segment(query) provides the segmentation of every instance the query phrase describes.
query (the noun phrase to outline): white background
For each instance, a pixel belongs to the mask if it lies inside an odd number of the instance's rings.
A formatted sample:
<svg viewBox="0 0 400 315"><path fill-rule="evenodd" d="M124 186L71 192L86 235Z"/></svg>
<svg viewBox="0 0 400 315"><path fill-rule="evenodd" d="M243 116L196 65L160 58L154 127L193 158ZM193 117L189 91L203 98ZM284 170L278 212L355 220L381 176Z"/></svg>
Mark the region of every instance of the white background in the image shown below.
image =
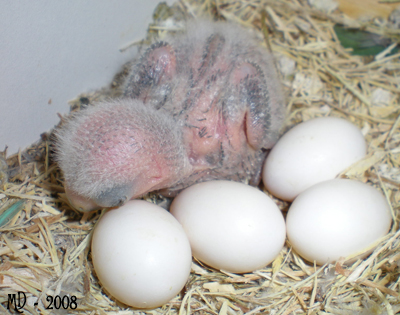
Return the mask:
<svg viewBox="0 0 400 315"><path fill-rule="evenodd" d="M124 63L136 53L136 47L121 53L119 49L134 41L142 39L145 35L149 23L152 19L152 14L159 0L140 1L136 0L88 0L84 1L74 0L65 1L43 0L23 0L19 1L1 1L0 18L0 151L4 150L5 144L9 146L8 154L14 153L40 139L40 134L53 128L59 121L57 113L66 113L70 110L67 101L75 98L78 94L108 85Z"/></svg>

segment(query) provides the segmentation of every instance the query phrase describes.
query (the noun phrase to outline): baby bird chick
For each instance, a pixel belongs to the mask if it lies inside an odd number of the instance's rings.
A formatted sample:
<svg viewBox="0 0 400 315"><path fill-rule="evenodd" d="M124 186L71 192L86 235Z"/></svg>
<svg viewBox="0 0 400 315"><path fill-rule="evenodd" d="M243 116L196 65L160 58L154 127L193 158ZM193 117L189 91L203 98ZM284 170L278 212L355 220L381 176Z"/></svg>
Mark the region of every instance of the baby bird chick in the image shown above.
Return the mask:
<svg viewBox="0 0 400 315"><path fill-rule="evenodd" d="M59 164L64 174L67 195L73 206L83 211L89 211L101 207L114 207L152 191L160 191L163 195L172 196L182 189L198 182L216 179L227 179L257 185L260 179L261 170L267 151L277 140L284 115L284 98L271 54L256 40L251 32L237 25L224 22L201 21L189 23L184 34L169 37L164 41L155 43L130 64L130 69L123 85L123 97L91 106L72 116L57 133L56 151Z"/></svg>

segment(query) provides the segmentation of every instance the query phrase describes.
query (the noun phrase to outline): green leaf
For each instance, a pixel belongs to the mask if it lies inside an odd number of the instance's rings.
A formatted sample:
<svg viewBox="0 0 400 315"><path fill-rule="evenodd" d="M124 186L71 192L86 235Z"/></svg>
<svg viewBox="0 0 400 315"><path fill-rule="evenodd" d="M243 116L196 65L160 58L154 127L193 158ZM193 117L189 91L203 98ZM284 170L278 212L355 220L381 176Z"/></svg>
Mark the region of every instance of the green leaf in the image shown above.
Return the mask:
<svg viewBox="0 0 400 315"><path fill-rule="evenodd" d="M343 26L339 25L335 25L334 30L341 44L345 48L352 48L352 55L370 56L374 56L378 54L388 47L391 43L390 39L382 37L382 36L368 32L358 29L347 28ZM398 52L398 47L392 50L391 54Z"/></svg>
<svg viewBox="0 0 400 315"><path fill-rule="evenodd" d="M18 201L12 205L7 209L0 215L0 227L4 226L5 225L10 221L11 221L13 217L19 213L24 207L25 203L25 200L20 200Z"/></svg>

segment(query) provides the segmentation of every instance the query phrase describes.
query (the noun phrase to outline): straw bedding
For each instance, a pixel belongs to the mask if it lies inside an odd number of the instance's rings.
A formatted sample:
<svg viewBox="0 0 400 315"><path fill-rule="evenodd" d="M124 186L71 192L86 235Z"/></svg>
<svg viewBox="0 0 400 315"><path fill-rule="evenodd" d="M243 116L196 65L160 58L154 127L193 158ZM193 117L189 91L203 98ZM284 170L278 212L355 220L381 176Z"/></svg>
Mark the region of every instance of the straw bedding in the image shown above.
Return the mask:
<svg viewBox="0 0 400 315"><path fill-rule="evenodd" d="M107 295L95 275L90 256L91 232L102 212L81 215L70 208L64 194L62 175L52 160L51 134L43 134L41 140L24 151L7 158L0 157L0 216L16 207L23 209L0 228L0 314L8 314L8 295L22 290L28 299L23 309L25 314L55 314L126 315L143 313L156 314L349 314L395 314L400 312L400 233L399 229L400 205L400 108L399 104L400 66L399 54L390 55L392 47L374 57L355 56L341 46L333 30L334 23L339 23L398 39L400 31L388 29L386 21L376 20L360 22L346 18L339 12L323 13L300 0L269 1L265 0L216 1L208 0L199 1L183 0L169 7L163 3L158 6L146 40L179 29L183 19L204 15L234 21L248 27L255 27L275 54L287 93L287 118L283 132L296 124L314 117L327 116L343 117L360 127L368 143L368 156L345 171L339 176L366 182L382 191L390 204L394 221L390 232L365 259L346 265L345 260L322 266L316 266L302 260L291 248L288 242L274 262L263 269L248 274L238 275L214 270L193 259L192 273L183 291L169 303L155 310L133 310ZM80 96L70 104L73 111L90 102L118 94L118 75L110 87ZM77 296L76 310L48 310L46 296ZM146 199L153 202L167 204L168 200L150 194ZM285 212L290 204L276 200L281 209Z"/></svg>

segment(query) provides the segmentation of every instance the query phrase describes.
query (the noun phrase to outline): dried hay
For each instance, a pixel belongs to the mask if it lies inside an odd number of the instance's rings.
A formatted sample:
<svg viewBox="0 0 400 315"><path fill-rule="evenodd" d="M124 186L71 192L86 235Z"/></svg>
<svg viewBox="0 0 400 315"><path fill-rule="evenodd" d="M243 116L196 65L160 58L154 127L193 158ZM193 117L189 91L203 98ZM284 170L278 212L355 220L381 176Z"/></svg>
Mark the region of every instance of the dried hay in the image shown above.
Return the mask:
<svg viewBox="0 0 400 315"><path fill-rule="evenodd" d="M81 214L71 210L65 198L61 175L52 161L49 138L44 135L42 140L25 151L7 159L10 182L6 183L6 173L0 167L0 178L3 182L4 191L0 191L0 213L10 212L10 222L0 228L0 314L9 314L7 307L8 293L26 292L27 302L23 309L25 314L60 314L123 315L144 313L155 314L291 314L395 314L400 312L400 233L399 229L400 205L400 109L399 105L400 65L399 54L390 56L385 52L373 58L353 56L339 44L333 29L334 22L361 27L379 34L399 35L394 31L388 30L382 22L374 21L360 25L355 21L351 21L338 14L323 14L299 0L269 1L263 0L215 1L210 0L196 1L185 0L175 4L172 9L162 5L158 7L156 21L149 29L149 37L179 28L179 21L185 16L213 15L261 30L264 18L269 31L269 42L276 56L288 94L288 114L286 129L302 121L321 116L333 116L344 117L360 127L369 145L368 156L342 173L341 177L351 178L368 183L383 191L391 205L394 224L390 232L367 258L345 265L341 260L334 265L314 266L304 261L286 244L279 257L270 265L261 270L249 274L239 275L214 270L194 260L190 279L181 294L163 307L148 311L133 310L108 296L101 287L94 273L89 250L91 232L101 213ZM77 310L46 310L46 295L75 295L77 299ZM72 104L75 108L116 91L112 89L98 92L79 98ZM279 201L280 206L285 212L289 204ZM23 204L11 204L20 199L25 200ZM12 212L19 212L12 218Z"/></svg>

